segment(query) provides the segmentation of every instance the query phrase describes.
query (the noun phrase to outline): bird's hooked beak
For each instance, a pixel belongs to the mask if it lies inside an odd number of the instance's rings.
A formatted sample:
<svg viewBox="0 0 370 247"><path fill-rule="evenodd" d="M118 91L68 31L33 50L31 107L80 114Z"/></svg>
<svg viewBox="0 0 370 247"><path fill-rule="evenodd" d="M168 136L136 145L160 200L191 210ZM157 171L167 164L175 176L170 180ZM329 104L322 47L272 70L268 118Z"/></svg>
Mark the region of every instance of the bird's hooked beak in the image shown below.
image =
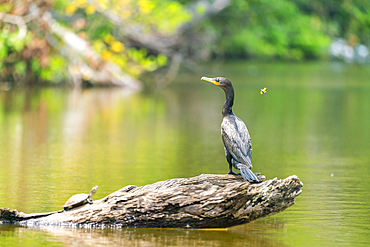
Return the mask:
<svg viewBox="0 0 370 247"><path fill-rule="evenodd" d="M202 77L201 80L207 81L212 83L218 86L221 84L215 80L217 79L215 78Z"/></svg>

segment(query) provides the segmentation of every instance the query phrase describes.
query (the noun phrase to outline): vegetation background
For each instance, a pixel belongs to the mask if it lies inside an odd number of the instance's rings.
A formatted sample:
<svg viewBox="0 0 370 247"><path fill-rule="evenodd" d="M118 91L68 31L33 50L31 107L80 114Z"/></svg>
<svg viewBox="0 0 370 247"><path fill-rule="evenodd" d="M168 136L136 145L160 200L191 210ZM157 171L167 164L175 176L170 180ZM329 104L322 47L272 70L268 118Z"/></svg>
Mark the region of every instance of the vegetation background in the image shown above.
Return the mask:
<svg viewBox="0 0 370 247"><path fill-rule="evenodd" d="M188 69L196 69L196 62L215 59L233 59L237 58L293 61L330 59L329 47L338 37L350 49L356 49L361 43L367 58L370 39L370 2L359 0L322 1L316 0L218 0L211 1L185 0L176 1L167 0L24 0L0 0L0 74L3 88L15 83L90 85L99 83L123 85L138 89L142 84L136 80L150 73L152 80L146 80L150 86L164 86L173 80L181 64Z"/></svg>

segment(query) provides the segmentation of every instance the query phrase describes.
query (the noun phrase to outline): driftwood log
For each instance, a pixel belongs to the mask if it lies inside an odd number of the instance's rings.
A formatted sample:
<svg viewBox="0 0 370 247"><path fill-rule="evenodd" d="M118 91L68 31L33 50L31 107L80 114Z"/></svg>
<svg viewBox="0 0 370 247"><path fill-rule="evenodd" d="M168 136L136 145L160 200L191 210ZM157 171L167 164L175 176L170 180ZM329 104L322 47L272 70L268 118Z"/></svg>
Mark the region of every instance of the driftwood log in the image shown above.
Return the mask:
<svg viewBox="0 0 370 247"><path fill-rule="evenodd" d="M258 218L271 215L282 211L294 204L296 196L300 194L303 185L295 175L280 180L276 178L258 183L249 183L244 181L240 175L226 175L203 174L197 177L172 179L140 187L129 185L109 195L104 198L71 210L36 214L27 214L4 208L0 209L0 221L25 225L83 226L141 227L196 228L223 228L247 223Z"/></svg>

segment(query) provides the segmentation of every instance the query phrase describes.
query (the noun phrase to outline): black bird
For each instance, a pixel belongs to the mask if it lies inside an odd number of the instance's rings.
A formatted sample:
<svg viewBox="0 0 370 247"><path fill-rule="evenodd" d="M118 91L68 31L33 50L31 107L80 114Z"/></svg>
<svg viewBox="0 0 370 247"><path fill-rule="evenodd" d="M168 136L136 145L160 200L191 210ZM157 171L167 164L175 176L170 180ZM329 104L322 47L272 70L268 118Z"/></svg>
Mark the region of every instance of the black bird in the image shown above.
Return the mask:
<svg viewBox="0 0 370 247"><path fill-rule="evenodd" d="M232 167L240 169L242 177L247 181L260 182L251 170L252 166L252 145L250 136L247 128L243 121L241 120L233 113L232 108L234 100L234 90L231 81L226 78L220 77L211 78L203 77L201 79L212 83L223 89L225 93L226 99L222 111L223 120L221 126L221 132L227 161L229 164L229 170L228 174L237 174L232 171Z"/></svg>

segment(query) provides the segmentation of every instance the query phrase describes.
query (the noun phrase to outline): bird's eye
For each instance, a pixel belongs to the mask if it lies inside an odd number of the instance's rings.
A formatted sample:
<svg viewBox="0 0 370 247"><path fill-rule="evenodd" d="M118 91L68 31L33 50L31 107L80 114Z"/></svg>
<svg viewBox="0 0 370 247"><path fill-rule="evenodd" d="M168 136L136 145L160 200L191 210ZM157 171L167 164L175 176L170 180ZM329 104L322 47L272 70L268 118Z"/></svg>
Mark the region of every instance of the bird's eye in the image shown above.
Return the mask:
<svg viewBox="0 0 370 247"><path fill-rule="evenodd" d="M216 79L216 82L219 82L219 79Z"/></svg>

